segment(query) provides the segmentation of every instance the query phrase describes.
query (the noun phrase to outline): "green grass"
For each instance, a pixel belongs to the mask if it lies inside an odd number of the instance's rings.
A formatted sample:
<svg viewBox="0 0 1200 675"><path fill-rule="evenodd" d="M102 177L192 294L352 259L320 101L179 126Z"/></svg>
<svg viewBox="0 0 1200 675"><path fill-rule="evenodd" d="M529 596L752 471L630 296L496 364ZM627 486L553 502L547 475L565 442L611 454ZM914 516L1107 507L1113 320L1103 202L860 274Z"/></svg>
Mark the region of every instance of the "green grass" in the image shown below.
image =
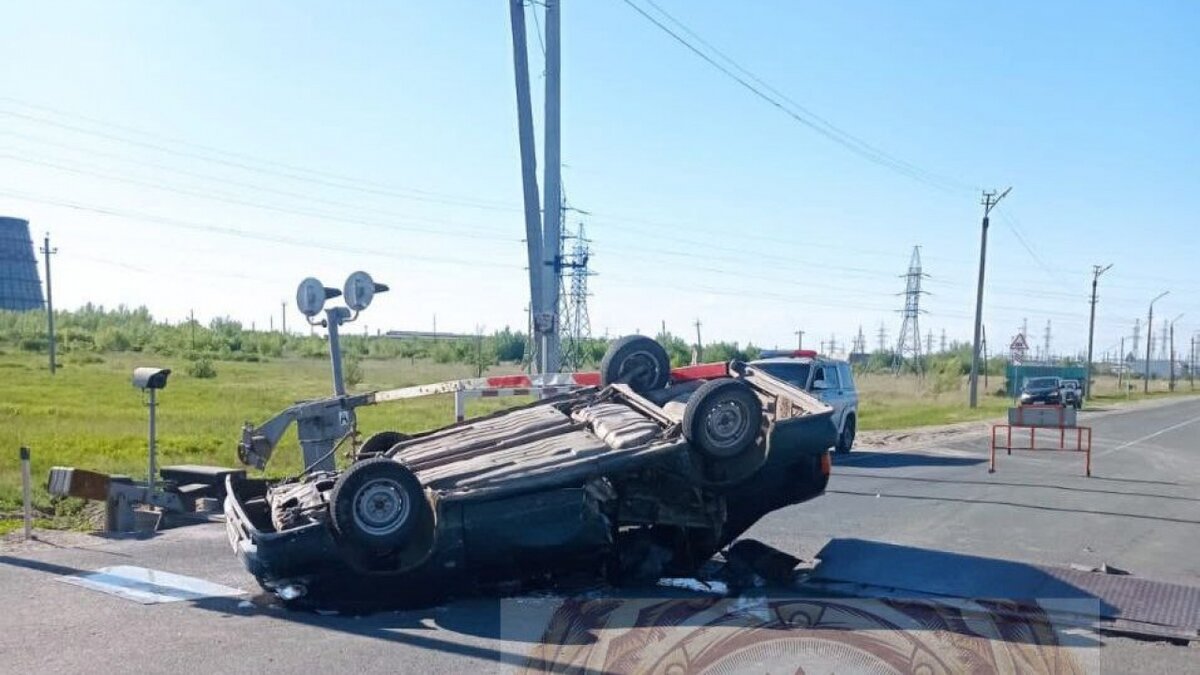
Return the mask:
<svg viewBox="0 0 1200 675"><path fill-rule="evenodd" d="M186 360L134 354L104 355L102 363L65 366L51 378L40 358L23 354L0 355L0 514L10 515L21 510L19 446L31 447L35 506L40 513L68 520L79 511L79 504L52 502L44 487L50 466L61 465L140 476L146 472L148 416L142 393L131 386L130 375L135 365L150 364L173 368L168 388L159 394L159 464L198 463L235 466L240 429L244 421L261 422L296 400L327 395L331 386L327 360L291 358L262 363L216 362L217 378L200 380L186 375ZM446 395L392 403L363 409L358 418L364 435L385 429L413 432L453 421L453 399ZM364 391L474 376L473 366L402 360L365 360L362 365L366 380L354 389ZM300 453L293 430L284 440L267 469L277 476L300 469ZM472 400L469 413L481 413L522 402L521 398ZM512 366L490 372L513 372ZM8 521L0 520L0 530L9 527Z"/></svg>

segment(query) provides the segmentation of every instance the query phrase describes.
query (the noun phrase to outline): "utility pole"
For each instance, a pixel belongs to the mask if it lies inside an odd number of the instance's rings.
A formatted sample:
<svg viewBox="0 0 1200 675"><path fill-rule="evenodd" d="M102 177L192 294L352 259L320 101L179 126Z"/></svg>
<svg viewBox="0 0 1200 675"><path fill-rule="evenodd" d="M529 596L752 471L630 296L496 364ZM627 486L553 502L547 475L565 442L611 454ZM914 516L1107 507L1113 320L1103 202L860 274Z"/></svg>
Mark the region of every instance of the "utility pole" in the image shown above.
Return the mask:
<svg viewBox="0 0 1200 675"><path fill-rule="evenodd" d="M665 340L668 335L665 320L664 318L661 322L661 334Z"/></svg>
<svg viewBox="0 0 1200 675"><path fill-rule="evenodd" d="M534 352L531 356L532 367L539 372L543 372L544 341L548 331L554 332L555 326L546 327L543 284L547 275L543 255L543 230L536 172L536 158L530 89L524 0L509 0L517 109L526 242L530 290L531 324L534 330L531 342Z"/></svg>
<svg viewBox="0 0 1200 675"><path fill-rule="evenodd" d="M934 336L932 330L928 330L926 337L926 348L925 352L927 356L933 353L933 344Z"/></svg>
<svg viewBox="0 0 1200 675"><path fill-rule="evenodd" d="M879 330L877 334L878 338L878 352L886 352L887 336L887 330L885 325L882 321Z"/></svg>
<svg viewBox="0 0 1200 675"><path fill-rule="evenodd" d="M694 326L696 330L696 362L698 363L702 358L702 352L701 327L701 321L697 318L694 323Z"/></svg>
<svg viewBox="0 0 1200 675"><path fill-rule="evenodd" d="M987 236L990 212L1013 188L1009 187L998 195L995 191L984 191L982 201L984 212L982 219L980 257L974 327L974 333L970 382L969 404L972 409L977 407L978 395L977 391L981 336L983 293L985 276Z"/></svg>
<svg viewBox="0 0 1200 675"><path fill-rule="evenodd" d="M1170 291L1165 291L1153 299L1149 304L1146 341L1146 359L1144 367L1144 393L1148 394L1150 374L1150 368L1151 350L1153 341L1152 337L1153 315L1153 307L1155 302L1169 294Z"/></svg>
<svg viewBox="0 0 1200 675"><path fill-rule="evenodd" d="M940 345L940 351L944 354L947 350L947 337L946 330L943 328L941 332Z"/></svg>
<svg viewBox="0 0 1200 675"><path fill-rule="evenodd" d="M803 349L803 336L805 331L801 330L797 330L794 334L798 337L797 347L798 351Z"/></svg>
<svg viewBox="0 0 1200 675"><path fill-rule="evenodd" d="M982 326L982 333L983 369L984 386L985 394L989 387L988 382L988 352L986 332L986 326Z"/></svg>
<svg viewBox="0 0 1200 675"><path fill-rule="evenodd" d="M1175 389L1175 368L1176 356L1174 338L1174 324L1184 315L1181 313L1169 322L1169 333L1170 347L1168 356L1169 376L1169 391L1173 392Z"/></svg>
<svg viewBox="0 0 1200 675"><path fill-rule="evenodd" d="M561 349L559 327L560 318L561 246L563 223L563 209L561 183L561 99L560 0L543 0L545 23L545 75L543 136L545 144L543 226L544 287L545 301L543 309L551 325L546 335L543 358L544 372L557 374L561 369Z"/></svg>
<svg viewBox="0 0 1200 675"><path fill-rule="evenodd" d="M1120 390L1124 391L1124 374L1126 366L1125 359L1125 339L1123 336L1120 341L1121 345L1121 353L1118 366L1118 386ZM1090 396L1090 390L1085 390L1085 396Z"/></svg>
<svg viewBox="0 0 1200 675"><path fill-rule="evenodd" d="M1084 391L1084 396L1090 396L1092 385L1094 325L1097 300L1097 287L1099 277L1113 266L1111 263L1105 266L1093 265L1093 273L1092 288L1090 304L1090 311L1088 345L1086 371L1086 381Z"/></svg>
<svg viewBox="0 0 1200 675"><path fill-rule="evenodd" d="M1135 323L1133 331L1132 342L1132 348L1131 353L1135 355L1139 352L1140 336L1140 318L1135 320Z"/></svg>
<svg viewBox="0 0 1200 675"><path fill-rule="evenodd" d="M45 263L46 295L49 363L49 371L52 376L56 373L56 342L52 293L50 256L57 253L57 248L52 248L50 244L50 236L47 231L44 240L44 244L40 251L44 256Z"/></svg>
<svg viewBox="0 0 1200 675"><path fill-rule="evenodd" d="M191 346L192 351L195 351L196 347L195 340L195 331L196 323L194 315L194 309L189 309L189 322Z"/></svg>
<svg viewBox="0 0 1200 675"><path fill-rule="evenodd" d="M1193 334L1191 340L1191 352L1189 373L1190 387L1193 391L1195 388L1195 377L1197 366L1197 334Z"/></svg>
<svg viewBox="0 0 1200 675"><path fill-rule="evenodd" d="M288 332L287 327L286 319L287 313L286 314L287 302L285 301L281 301L281 327L282 333L286 336Z"/></svg>

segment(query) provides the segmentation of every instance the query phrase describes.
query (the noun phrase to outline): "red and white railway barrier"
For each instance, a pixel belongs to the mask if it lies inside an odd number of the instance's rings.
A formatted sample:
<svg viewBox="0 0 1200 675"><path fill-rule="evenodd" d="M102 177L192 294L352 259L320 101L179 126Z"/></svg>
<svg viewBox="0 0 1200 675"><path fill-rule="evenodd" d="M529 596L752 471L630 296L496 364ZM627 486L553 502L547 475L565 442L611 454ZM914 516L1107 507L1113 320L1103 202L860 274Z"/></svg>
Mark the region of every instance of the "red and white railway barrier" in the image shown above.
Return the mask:
<svg viewBox="0 0 1200 675"><path fill-rule="evenodd" d="M600 374L596 372L582 372L528 375L523 374L455 380L375 392L370 400L373 404L443 394L454 394L456 422L465 419L465 404L468 399L513 396L531 396L539 398L561 394L587 387L600 386ZM727 363L719 362L681 367L671 370L671 379L675 382L724 377L728 375Z"/></svg>

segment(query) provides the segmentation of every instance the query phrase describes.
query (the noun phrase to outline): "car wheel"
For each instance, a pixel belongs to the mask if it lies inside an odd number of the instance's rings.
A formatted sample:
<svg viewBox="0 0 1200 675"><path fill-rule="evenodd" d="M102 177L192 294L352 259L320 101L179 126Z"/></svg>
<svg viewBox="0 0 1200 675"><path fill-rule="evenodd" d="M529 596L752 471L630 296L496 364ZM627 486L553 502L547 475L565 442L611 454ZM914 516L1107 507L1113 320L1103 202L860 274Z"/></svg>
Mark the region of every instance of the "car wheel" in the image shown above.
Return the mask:
<svg viewBox="0 0 1200 675"><path fill-rule="evenodd" d="M835 448L838 453L846 453L850 452L854 441L856 429L856 420L853 415L847 418L842 431L838 438Z"/></svg>
<svg viewBox="0 0 1200 675"><path fill-rule="evenodd" d="M386 555L400 548L421 517L421 511L428 508L420 482L406 466L390 458L378 457L355 463L341 475L330 493L330 512L332 524L340 540L365 553L376 555Z"/></svg>
<svg viewBox="0 0 1200 675"><path fill-rule="evenodd" d="M382 431L369 436L358 449L358 455L367 458L379 455L389 450L397 444L410 438L409 435L394 431Z"/></svg>
<svg viewBox="0 0 1200 675"><path fill-rule="evenodd" d="M633 335L620 338L610 345L600 364L600 379L602 387L617 383L625 383L638 394L660 389L666 386L670 378L670 360L665 348L655 340L644 336Z"/></svg>
<svg viewBox="0 0 1200 675"><path fill-rule="evenodd" d="M744 381L733 379L722 379L706 382L688 399L683 420L683 432L686 439L704 454L715 459L728 459L737 456L753 445L761 428L762 414L762 404L754 392Z"/></svg>

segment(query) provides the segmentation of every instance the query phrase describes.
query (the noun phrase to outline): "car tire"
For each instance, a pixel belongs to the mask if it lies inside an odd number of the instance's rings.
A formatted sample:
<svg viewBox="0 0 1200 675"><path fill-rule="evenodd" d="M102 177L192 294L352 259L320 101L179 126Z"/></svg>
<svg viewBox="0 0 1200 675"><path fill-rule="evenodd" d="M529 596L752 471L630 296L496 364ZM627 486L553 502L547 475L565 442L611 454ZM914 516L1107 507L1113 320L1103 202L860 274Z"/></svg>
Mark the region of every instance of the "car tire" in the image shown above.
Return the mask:
<svg viewBox="0 0 1200 675"><path fill-rule="evenodd" d="M683 419L683 433L686 439L705 456L719 461L735 457L754 445L760 430L762 421L762 405L757 395L744 381L736 379L720 379L707 382L697 389L687 401Z"/></svg>
<svg viewBox="0 0 1200 675"><path fill-rule="evenodd" d="M386 457L377 457L355 463L340 476L330 493L329 504L332 525L340 541L364 553L375 556L388 555L401 547L428 507L421 484L411 470L399 462Z"/></svg>
<svg viewBox="0 0 1200 675"><path fill-rule="evenodd" d="M602 386L620 383L626 384L638 394L663 388L668 384L670 377L670 360L665 348L655 340L644 336L634 335L620 338L610 344L600 364L600 381Z"/></svg>
<svg viewBox="0 0 1200 675"><path fill-rule="evenodd" d="M370 435L358 449L357 455L368 458L380 455L386 452L399 443L411 438L409 435L395 431L383 431Z"/></svg>
<svg viewBox="0 0 1200 675"><path fill-rule="evenodd" d="M841 432L838 436L837 443L835 447L836 452L842 454L850 452L854 441L856 430L856 416L850 415L844 424Z"/></svg>

